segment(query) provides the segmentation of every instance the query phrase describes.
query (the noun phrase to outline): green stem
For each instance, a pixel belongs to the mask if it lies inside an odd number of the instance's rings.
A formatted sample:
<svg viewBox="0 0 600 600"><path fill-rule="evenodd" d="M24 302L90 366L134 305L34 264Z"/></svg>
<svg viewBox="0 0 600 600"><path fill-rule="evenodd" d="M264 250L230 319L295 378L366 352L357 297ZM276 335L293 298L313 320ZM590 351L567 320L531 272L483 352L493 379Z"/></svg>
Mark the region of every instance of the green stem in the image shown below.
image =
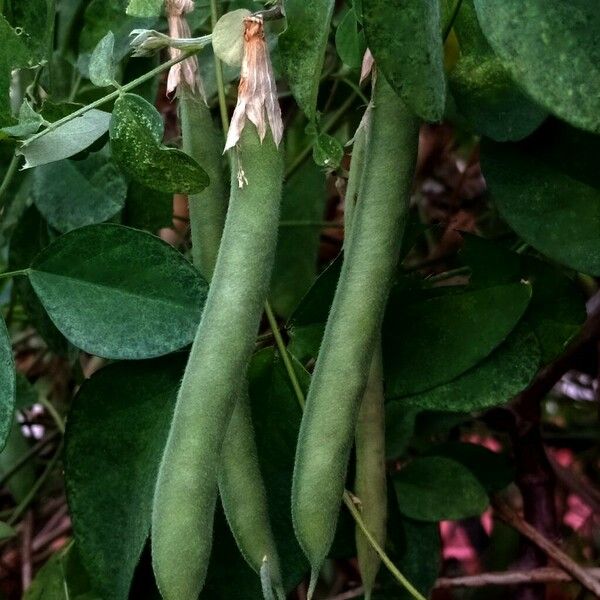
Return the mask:
<svg viewBox="0 0 600 600"><path fill-rule="evenodd" d="M20 160L20 156L14 154L9 164L8 168L0 185L0 208L5 204L2 199L12 182L17 171Z"/></svg>
<svg viewBox="0 0 600 600"><path fill-rule="evenodd" d="M221 62L215 53L214 58L215 70L218 94L220 113L223 129L226 137L229 129L229 121L224 82L222 67ZM217 0L211 0L210 4L211 10L211 26L214 31L214 29L219 18Z"/></svg>
<svg viewBox="0 0 600 600"><path fill-rule="evenodd" d="M45 129L39 133L27 139L21 146L25 147L35 140L54 130L68 122L83 115L91 110L103 105L115 99L120 95L133 89L157 75L169 69L174 65L184 60L200 50L190 50L160 65L141 76L122 86L118 89L108 94L52 123Z"/></svg>
<svg viewBox="0 0 600 600"><path fill-rule="evenodd" d="M355 521L371 545L395 579L408 591L415 600L427 600L406 578L397 568L381 547L373 537L367 528L363 521L359 511L356 507L350 493L346 490L343 496L344 502Z"/></svg>
<svg viewBox="0 0 600 600"><path fill-rule="evenodd" d="M280 354L284 363L285 368L301 408L304 409L305 402L304 395L298 381L286 347L282 337L273 311L268 301L265 304L265 311L268 320Z"/></svg>
<svg viewBox="0 0 600 600"><path fill-rule="evenodd" d="M12 271L1 273L0 274L0 280L17 276L28 276L31 271L30 267L25 269Z"/></svg>
<svg viewBox="0 0 600 600"><path fill-rule="evenodd" d="M50 475L53 469L58 461L62 451L63 444L62 440L54 455L47 465L43 473L42 474L27 494L15 509L7 523L12 526L16 523L29 506Z"/></svg>
<svg viewBox="0 0 600 600"><path fill-rule="evenodd" d="M63 419L54 406L47 398L42 397L38 400L46 410L51 417L60 433L64 435L65 431L65 424Z"/></svg>

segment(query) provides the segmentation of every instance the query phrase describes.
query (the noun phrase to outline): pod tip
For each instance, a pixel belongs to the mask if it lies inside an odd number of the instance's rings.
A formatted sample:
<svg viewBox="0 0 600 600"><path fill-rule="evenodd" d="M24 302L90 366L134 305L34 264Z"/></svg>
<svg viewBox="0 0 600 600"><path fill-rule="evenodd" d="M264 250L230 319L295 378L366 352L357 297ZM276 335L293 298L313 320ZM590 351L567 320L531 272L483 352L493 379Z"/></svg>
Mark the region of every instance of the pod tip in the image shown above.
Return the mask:
<svg viewBox="0 0 600 600"><path fill-rule="evenodd" d="M311 571L311 575L309 587L307 595L307 600L311 600L314 594L318 580L319 574L319 569L315 569L314 566Z"/></svg>

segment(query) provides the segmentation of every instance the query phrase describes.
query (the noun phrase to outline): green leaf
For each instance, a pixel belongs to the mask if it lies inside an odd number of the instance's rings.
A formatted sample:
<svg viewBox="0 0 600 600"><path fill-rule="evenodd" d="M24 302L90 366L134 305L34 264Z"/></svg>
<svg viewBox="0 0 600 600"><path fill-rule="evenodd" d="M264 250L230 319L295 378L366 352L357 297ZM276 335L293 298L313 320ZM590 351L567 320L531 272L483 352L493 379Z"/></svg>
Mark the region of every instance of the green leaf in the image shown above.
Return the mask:
<svg viewBox="0 0 600 600"><path fill-rule="evenodd" d="M494 452L479 444L455 442L447 442L433 447L427 452L427 456L439 456L447 458L459 463L470 470L488 493L493 493L501 491L514 480L515 469L507 455L503 453Z"/></svg>
<svg viewBox="0 0 600 600"><path fill-rule="evenodd" d="M367 44L372 52L378 67L394 89L412 110L423 119L429 121L440 121L444 113L446 90L443 66L443 48L440 18L440 9L438 0L370 0L363 2L363 19Z"/></svg>
<svg viewBox="0 0 600 600"><path fill-rule="evenodd" d="M298 104L311 122L315 121L317 100L320 79L323 66L331 19L335 2L331 0L284 0L284 7L287 23L287 28L279 37L279 49L282 71Z"/></svg>
<svg viewBox="0 0 600 600"><path fill-rule="evenodd" d="M525 284L513 283L477 290L470 290L424 299L422 293L413 294L395 290L388 304L383 331L384 366L388 397L400 397L423 391L447 382L468 370L486 357L507 338L525 312L531 297L531 287Z"/></svg>
<svg viewBox="0 0 600 600"><path fill-rule="evenodd" d="M12 114L9 93L11 81L11 73L14 68L27 66L29 55L23 40L22 36L18 35L6 20L2 14L0 14L0 124L12 123Z"/></svg>
<svg viewBox="0 0 600 600"><path fill-rule="evenodd" d="M190 343L194 337L207 292L207 285L193 266L176 250L158 238L146 233L118 225L103 224L84 227L61 236L40 253L33 262L29 278L37 295L60 331L76 346L92 354L109 358L139 359L167 354Z"/></svg>
<svg viewBox="0 0 600 600"><path fill-rule="evenodd" d="M600 27L600 14L595 3L584 0L530 0L526 3L519 0L475 0L474 4L481 27L492 47L516 80L533 99L561 118L576 126L600 133L600 46L598 38Z"/></svg>
<svg viewBox="0 0 600 600"><path fill-rule="evenodd" d="M55 12L55 0L28 0L24 2L20 0L7 0L5 14L9 15L9 19L13 27L22 29L21 37L28 50L30 57L30 64L37 64L48 58L51 50L54 31L53 28Z"/></svg>
<svg viewBox="0 0 600 600"><path fill-rule="evenodd" d="M0 452L4 447L13 423L13 417L16 395L16 383L15 368L10 337L5 324L4 319L0 318Z"/></svg>
<svg viewBox="0 0 600 600"><path fill-rule="evenodd" d="M593 275L600 275L600 183L592 170L588 170L592 158L600 149L600 139L581 132L573 133L579 141L578 145L567 146L560 131L544 128L539 134L521 144L500 144L487 142L482 145L482 168L493 199L501 215L522 238L543 254L574 269Z"/></svg>
<svg viewBox="0 0 600 600"><path fill-rule="evenodd" d="M459 111L477 133L483 134L497 141L513 141L522 139L534 131L547 116L547 112L525 95L513 80L510 74L490 47L480 29L472 0L463 0L454 28L460 47L460 58L449 74L449 82L451 93Z"/></svg>
<svg viewBox="0 0 600 600"><path fill-rule="evenodd" d="M26 169L46 164L68 158L86 149L108 131L111 117L110 113L93 109L47 132L43 132L29 141L25 142L17 152L25 157L26 161L23 168Z"/></svg>
<svg viewBox="0 0 600 600"><path fill-rule="evenodd" d="M114 54L114 45L115 41L113 31L109 31L98 43L91 56L89 66L89 78L95 86L102 87L106 87L113 84L115 75Z"/></svg>
<svg viewBox="0 0 600 600"><path fill-rule="evenodd" d="M28 100L24 100L19 111L19 121L17 125L2 128L1 131L13 137L22 138L37 132L42 125L44 121L43 117L34 111Z"/></svg>
<svg viewBox="0 0 600 600"><path fill-rule="evenodd" d="M415 427L415 423L419 410L414 408L408 408L401 402L387 402L385 406L385 419L386 457L389 461L402 455L408 447L411 438Z"/></svg>
<svg viewBox="0 0 600 600"><path fill-rule="evenodd" d="M0 542L11 538L15 536L16 532L11 526L4 522L0 520Z"/></svg>
<svg viewBox="0 0 600 600"><path fill-rule="evenodd" d="M15 466L31 448L29 443L23 435L20 424L15 416L11 421L10 432L3 449L0 453L0 476L3 476L13 469ZM6 487L16 503L22 502L30 492L36 480L36 471L33 463L29 461L14 473L5 483Z"/></svg>
<svg viewBox="0 0 600 600"><path fill-rule="evenodd" d="M407 517L421 521L455 520L479 515L485 511L488 505L488 498L485 490L470 471L457 462L443 457L424 457L414 459L395 475L393 481L399 509Z"/></svg>
<svg viewBox="0 0 600 600"><path fill-rule="evenodd" d="M485 360L459 377L445 384L419 394L405 397L397 401L408 407L454 412L479 411L506 403L529 385L539 367L541 354L538 341L534 333L526 325L521 325L502 345Z"/></svg>
<svg viewBox="0 0 600 600"><path fill-rule="evenodd" d="M250 11L245 9L238 9L225 14L219 19L214 28L212 34L212 45L214 53L218 58L226 64L235 67L241 66L244 53L244 19L252 14Z"/></svg>
<svg viewBox="0 0 600 600"><path fill-rule="evenodd" d="M471 268L470 287L481 287L525 280L532 285L532 298L524 318L537 336L542 353L542 362L546 364L562 353L569 342L579 331L586 318L585 297L576 282L561 269L528 255L520 255L492 241L469 234L463 234L465 242L460 254L463 262Z"/></svg>
<svg viewBox="0 0 600 600"><path fill-rule="evenodd" d="M362 60L366 47L364 33L359 32L357 16L354 8L347 11L337 27L335 39L337 52L343 62L350 67L356 69L361 68Z"/></svg>
<svg viewBox="0 0 600 600"><path fill-rule="evenodd" d="M325 177L321 169L309 160L284 185L281 213L281 221L291 223L298 222L297 226L280 226L276 257L271 282L271 302L277 313L286 318L290 315L316 278L318 253L320 236L320 228L316 226L301 225L300 222L320 222L323 218L326 200L325 187Z"/></svg>
<svg viewBox="0 0 600 600"><path fill-rule="evenodd" d="M132 16L143 17L152 17L161 15L164 3L163 0L129 0L127 8L127 14Z"/></svg>
<svg viewBox="0 0 600 600"><path fill-rule="evenodd" d="M34 171L34 200L37 207L48 222L58 230L63 232L87 225L104 222L118 213L124 206L127 193L127 184L123 176L112 162L102 154L96 153L81 161L65 160L41 166Z"/></svg>
<svg viewBox="0 0 600 600"><path fill-rule="evenodd" d="M163 126L162 119L154 107L142 98L133 94L124 94L116 100L110 126L111 151L114 159L132 178L148 187L161 191L172 193L199 193L209 185L208 174L188 155L179 150L162 146Z"/></svg>
<svg viewBox="0 0 600 600"><path fill-rule="evenodd" d="M68 419L65 440L65 477L69 507L76 539L82 559L94 586L103 598L126 600L134 572L150 530L152 499L157 472L168 433L178 387L184 365L184 355L150 361L113 364L101 370L83 384L73 403Z"/></svg>
<svg viewBox="0 0 600 600"><path fill-rule="evenodd" d="M340 166L344 153L343 147L337 139L327 134L321 133L315 139L313 147L313 159L317 165L331 169L336 169Z"/></svg>
<svg viewBox="0 0 600 600"><path fill-rule="evenodd" d="M173 212L173 195L150 189L136 182L131 182L129 186L125 208L123 215L123 223L134 228L147 230L151 232L156 233L160 228L172 226Z"/></svg>

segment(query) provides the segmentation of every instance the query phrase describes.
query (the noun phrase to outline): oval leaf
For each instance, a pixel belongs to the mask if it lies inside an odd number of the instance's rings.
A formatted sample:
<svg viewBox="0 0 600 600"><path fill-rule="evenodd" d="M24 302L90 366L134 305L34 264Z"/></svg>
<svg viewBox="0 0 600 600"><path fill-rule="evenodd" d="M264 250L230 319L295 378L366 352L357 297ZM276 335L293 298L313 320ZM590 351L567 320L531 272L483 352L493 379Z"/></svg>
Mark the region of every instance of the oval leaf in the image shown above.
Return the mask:
<svg viewBox="0 0 600 600"><path fill-rule="evenodd" d="M443 48L440 18L439 0L364 0L363 5L363 19L367 44L373 54L377 64L390 84L412 110L426 121L440 121L444 113L446 90L443 65Z"/></svg>
<svg viewBox="0 0 600 600"><path fill-rule="evenodd" d="M482 169L494 200L502 216L523 239L545 255L576 270L593 275L600 275L600 185L590 163L589 175L584 171L600 148L600 142L596 139L587 140L585 134L577 134L580 143L569 148L573 158L568 157L566 142L560 136L548 135L543 131L535 139L521 145L486 142L482 146Z"/></svg>
<svg viewBox="0 0 600 600"><path fill-rule="evenodd" d="M36 257L31 268L30 279L36 293L56 326L73 344L90 353L109 358L147 358L166 354L189 344L194 336L207 292L207 285L193 266L176 250L158 238L150 234L118 225L104 224L80 228L58 238Z"/></svg>
<svg viewBox="0 0 600 600"><path fill-rule="evenodd" d="M68 501L76 540L85 566L95 587L104 598L127 599L131 581L150 529L152 500L155 482L175 403L178 386L184 366L184 357L169 357L152 361L109 365L84 383L75 399L68 419L65 440L65 477Z"/></svg>
<svg viewBox="0 0 600 600"><path fill-rule="evenodd" d="M541 353L536 336L528 327L522 325L490 356L472 369L450 382L419 394L405 397L398 401L405 406L424 410L428 409L452 412L466 412L483 410L506 403L530 384L539 367Z"/></svg>
<svg viewBox="0 0 600 600"><path fill-rule="evenodd" d="M600 46L598 42L598 32L600 28L600 12L596 3L585 0L574 0L567 2L559 0L474 0L481 27L492 47L516 80L532 98L561 118L579 127L600 133Z"/></svg>
<svg viewBox="0 0 600 600"><path fill-rule="evenodd" d="M422 521L455 520L479 515L485 511L489 503L486 491L471 472L467 468L452 460L440 457L415 458L397 474L393 480L398 506L402 514L410 518Z"/></svg>
<svg viewBox="0 0 600 600"><path fill-rule="evenodd" d="M114 70L115 70L113 57L114 49L114 34L110 31L102 38L95 48L91 56L89 66L89 78L95 86L102 87L106 87L112 85L114 81Z"/></svg>
<svg viewBox="0 0 600 600"><path fill-rule="evenodd" d="M0 318L0 452L4 447L12 426L16 395L16 383L15 366L13 357L11 341L5 324L4 319Z"/></svg>
<svg viewBox="0 0 600 600"><path fill-rule="evenodd" d="M39 134L23 144L18 152L26 158L24 169L35 167L68 158L86 149L108 131L111 117L109 113L92 108L81 116L75 118L52 130Z"/></svg>
<svg viewBox="0 0 600 600"><path fill-rule="evenodd" d="M278 45L282 69L295 99L310 121L314 121L316 117L316 106L320 79L323 66L331 19L335 2L331 0L284 0L284 7L287 23L287 28L279 37Z"/></svg>
<svg viewBox="0 0 600 600"><path fill-rule="evenodd" d="M34 171L34 199L36 206L49 223L58 230L63 232L87 225L100 223L109 219L118 213L124 206L127 193L127 182L113 163L101 154L91 154L88 158L79 161L65 160L41 166Z"/></svg>
<svg viewBox="0 0 600 600"><path fill-rule="evenodd" d="M449 294L424 300L420 293L416 297L402 292L395 293L388 305L383 331L385 377L389 397L405 396L428 389L451 380L475 365L487 356L507 338L525 312L531 297L531 287L525 284L513 283L504 285Z"/></svg>
<svg viewBox="0 0 600 600"><path fill-rule="evenodd" d="M246 9L238 9L225 14L219 20L216 24L212 33L212 45L215 55L223 62L231 66L237 67L241 66L244 53L244 19L252 14Z"/></svg>
<svg viewBox="0 0 600 600"><path fill-rule="evenodd" d="M209 185L208 175L190 156L179 150L162 146L161 142L163 131L162 119L154 107L141 97L133 94L124 94L116 101L110 125L111 152L114 158L124 171L137 181L151 188L164 192L188 194L200 192Z"/></svg>

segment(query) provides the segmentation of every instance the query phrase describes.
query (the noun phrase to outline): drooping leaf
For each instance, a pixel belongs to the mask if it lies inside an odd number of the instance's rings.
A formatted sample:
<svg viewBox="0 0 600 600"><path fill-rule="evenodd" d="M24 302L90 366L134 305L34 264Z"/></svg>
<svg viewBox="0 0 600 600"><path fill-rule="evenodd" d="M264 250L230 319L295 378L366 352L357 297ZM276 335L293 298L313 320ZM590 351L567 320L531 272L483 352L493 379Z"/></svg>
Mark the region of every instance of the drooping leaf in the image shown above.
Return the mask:
<svg viewBox="0 0 600 600"><path fill-rule="evenodd" d="M533 0L526 2L518 0L474 0L480 25L490 44L515 79L533 99L553 113L576 126L595 132L600 132L600 37L600 13L594 3L587 0Z"/></svg>
<svg viewBox="0 0 600 600"><path fill-rule="evenodd" d="M76 540L85 566L96 590L106 600L126 600L133 575L150 530L152 500L155 482L175 403L178 386L184 366L184 356L176 356L150 361L114 364L104 368L84 383L74 401L69 415L65 440L65 477L68 501Z"/></svg>
<svg viewBox="0 0 600 600"><path fill-rule="evenodd" d="M115 41L113 31L109 31L98 43L91 56L89 66L89 78L95 86L102 87L106 87L113 84L115 75L114 56L114 45Z"/></svg>
<svg viewBox="0 0 600 600"><path fill-rule="evenodd" d="M161 15L164 4L164 0L129 0L127 7L127 14L132 16L143 17L153 17Z"/></svg>
<svg viewBox="0 0 600 600"><path fill-rule="evenodd" d="M11 73L13 68L26 66L28 61L29 56L27 49L21 36L17 34L1 13L0 16L0 124L13 124L9 93L11 78Z"/></svg>
<svg viewBox="0 0 600 600"><path fill-rule="evenodd" d="M413 459L394 476L393 480L398 506L402 514L410 518L421 521L455 520L479 515L484 512L488 505L488 497L485 490L472 473L458 462L445 458L434 456Z"/></svg>
<svg viewBox="0 0 600 600"><path fill-rule="evenodd" d="M103 224L79 228L58 238L39 254L33 262L29 278L37 295L60 331L76 346L90 353L109 358L141 359L164 355L191 343L198 324L206 295L207 285L192 265L176 250L155 236L119 225Z"/></svg>
<svg viewBox="0 0 600 600"><path fill-rule="evenodd" d="M287 181L284 187L281 214L282 225L287 222L291 225L280 227L276 258L271 281L271 299L274 309L284 317L288 317L316 278L318 249L320 234L320 227L301 223L322 221L325 205L325 177L321 170L312 161L307 161L303 167Z"/></svg>
<svg viewBox="0 0 600 600"><path fill-rule="evenodd" d="M531 297L531 288L528 284L513 283L483 289L453 293L426 299L419 292L415 295L401 291L394 292L389 300L383 331L384 366L388 397L399 397L420 392L450 381L482 360L504 341L524 314Z"/></svg>
<svg viewBox="0 0 600 600"><path fill-rule="evenodd" d="M523 239L543 254L567 266L592 275L600 275L600 247L597 242L600 236L600 179L591 161L600 148L600 138L582 132L568 131L551 125L521 144L499 144L487 141L482 146L482 166L492 197L502 216Z"/></svg>
<svg viewBox="0 0 600 600"><path fill-rule="evenodd" d="M116 101L110 125L110 135L112 156L122 169L137 181L148 187L161 191L172 193L198 193L208 186L209 180L207 173L190 156L179 150L162 146L163 126L162 119L154 107L142 98L133 94L124 94Z"/></svg>
<svg viewBox="0 0 600 600"><path fill-rule="evenodd" d="M47 132L42 132L39 136L25 142L20 148L18 153L24 156L26 161L24 167L26 169L46 164L68 158L86 149L108 131L111 117L110 113L95 109L93 109Z"/></svg>
<svg viewBox="0 0 600 600"><path fill-rule="evenodd" d="M59 231L65 232L82 226L104 222L118 213L124 206L127 193L127 183L121 173L111 161L98 152L81 161L65 160L41 166L34 171L34 200L37 207L48 222Z"/></svg>
<svg viewBox="0 0 600 600"><path fill-rule="evenodd" d="M428 121L440 121L444 113L446 90L443 66L443 49L439 2L435 0L364 0L363 5L363 19L367 44L373 55L377 65L390 84L412 110L419 116Z"/></svg>
<svg viewBox="0 0 600 600"><path fill-rule="evenodd" d="M0 453L4 447L12 426L14 409L16 396L16 385L15 366L13 357L11 341L3 319L0 318Z"/></svg>
<svg viewBox="0 0 600 600"><path fill-rule="evenodd" d="M515 141L526 137L538 127L547 115L546 111L530 99L513 80L510 74L490 47L479 27L472 0L464 0L460 8L454 27L460 48L459 60L449 74L449 82L451 93L460 113L466 118L470 126L477 132L485 135L497 141Z"/></svg>
<svg viewBox="0 0 600 600"><path fill-rule="evenodd" d="M452 381L421 393L399 399L398 402L408 407L454 412L461 412L477 411L504 404L529 385L536 373L540 364L541 351L535 334L525 325L520 325L498 349L482 362Z"/></svg>
<svg viewBox="0 0 600 600"><path fill-rule="evenodd" d="M284 7L287 24L287 28L279 37L279 48L282 70L297 102L310 121L314 121L316 116L316 108L319 85L334 4L334 0L284 0Z"/></svg>

